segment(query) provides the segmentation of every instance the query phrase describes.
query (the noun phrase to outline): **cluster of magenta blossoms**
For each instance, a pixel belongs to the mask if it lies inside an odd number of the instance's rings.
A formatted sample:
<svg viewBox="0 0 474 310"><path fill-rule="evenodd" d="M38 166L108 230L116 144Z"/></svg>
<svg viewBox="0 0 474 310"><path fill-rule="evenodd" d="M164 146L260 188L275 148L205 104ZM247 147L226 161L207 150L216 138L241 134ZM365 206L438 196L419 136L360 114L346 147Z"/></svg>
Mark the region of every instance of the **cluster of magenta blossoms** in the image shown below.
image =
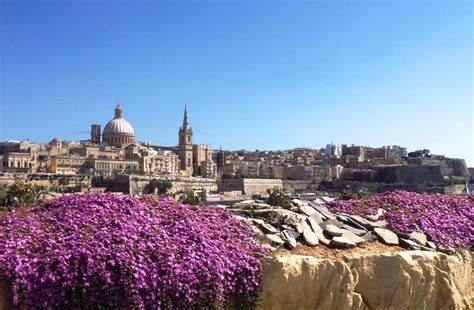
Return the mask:
<svg viewBox="0 0 474 310"><path fill-rule="evenodd" d="M267 251L253 241L253 232L248 226L236 219L227 211L214 207L196 207L180 204L170 199L158 200L137 198L116 194L65 195L35 208L25 214L12 213L0 219L0 277L9 284L12 306L22 309L104 308L125 309L183 309L220 306L224 306L228 297L232 296L238 300L252 302L260 284L261 258Z"/></svg>
<svg viewBox="0 0 474 310"><path fill-rule="evenodd" d="M473 245L474 241L474 195L468 195L422 194L398 190L393 192L387 192L371 196L363 200L337 200L328 204L334 211L352 214L357 214L363 216L376 214L379 207L383 209L387 212L383 215L388 221L391 228L400 232L409 233L416 231L425 233L429 239L439 244L444 245L458 247L469 247Z"/></svg>

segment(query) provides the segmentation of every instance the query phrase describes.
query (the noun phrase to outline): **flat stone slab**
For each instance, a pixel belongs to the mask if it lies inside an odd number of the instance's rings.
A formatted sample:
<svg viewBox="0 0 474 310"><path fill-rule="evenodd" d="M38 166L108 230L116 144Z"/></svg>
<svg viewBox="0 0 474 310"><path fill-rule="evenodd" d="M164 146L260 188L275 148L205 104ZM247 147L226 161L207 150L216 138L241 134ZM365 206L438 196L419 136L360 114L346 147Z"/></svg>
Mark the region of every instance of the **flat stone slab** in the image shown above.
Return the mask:
<svg viewBox="0 0 474 310"><path fill-rule="evenodd" d="M269 224L264 222L265 223L261 223L259 226L262 230L263 231L267 233L274 234L280 233L278 232L280 231L273 226Z"/></svg>
<svg viewBox="0 0 474 310"><path fill-rule="evenodd" d="M338 227L334 225L330 224L326 226L324 230L329 235L337 237L338 236L342 236L342 230Z"/></svg>
<svg viewBox="0 0 474 310"><path fill-rule="evenodd" d="M344 224L342 227L342 228L347 230L355 234L355 235L362 236L366 234L367 232L367 230L363 229L359 229L347 224Z"/></svg>
<svg viewBox="0 0 474 310"><path fill-rule="evenodd" d="M318 212L315 213L310 215L309 217L316 221L317 224L319 224L323 222L323 218L321 214Z"/></svg>
<svg viewBox="0 0 474 310"><path fill-rule="evenodd" d="M355 243L347 238L342 236L337 236L339 237L334 237L331 242L333 244L336 246L341 247L352 248L356 247L356 243Z"/></svg>
<svg viewBox="0 0 474 310"><path fill-rule="evenodd" d="M314 208L324 216L325 218L330 219L336 219L336 216L330 212L327 208L315 205L312 207Z"/></svg>
<svg viewBox="0 0 474 310"><path fill-rule="evenodd" d="M327 237L324 233L322 228L310 217L308 217L307 220L308 226L310 226L313 231L316 235L318 239L319 243L324 245L329 246L331 239Z"/></svg>
<svg viewBox="0 0 474 310"><path fill-rule="evenodd" d="M293 249L296 248L297 244L297 242L295 238L286 230L283 230L280 235L285 244L289 249Z"/></svg>
<svg viewBox="0 0 474 310"><path fill-rule="evenodd" d="M398 245L399 243L397 235L393 232L387 229L381 228L374 228L374 233L380 238L382 242L388 245Z"/></svg>
<svg viewBox="0 0 474 310"><path fill-rule="evenodd" d="M427 242L427 237L424 233L418 232L412 232L410 235L410 239L416 242L421 245L425 246Z"/></svg>
<svg viewBox="0 0 474 310"><path fill-rule="evenodd" d="M302 205L304 206L299 206L299 212L307 216L310 216L314 214L318 214L318 211L317 211L312 207L308 205Z"/></svg>
<svg viewBox="0 0 474 310"><path fill-rule="evenodd" d="M310 227L311 226L307 225L304 230L302 235L305 242L310 246L314 246L318 244L319 244L318 238L317 236Z"/></svg>
<svg viewBox="0 0 474 310"><path fill-rule="evenodd" d="M308 205L308 203L303 201L299 199L292 199L292 203L297 206L299 207Z"/></svg>
<svg viewBox="0 0 474 310"><path fill-rule="evenodd" d="M411 250L419 250L421 249L420 245L413 241L408 239L400 238L399 239L399 244L404 247Z"/></svg>
<svg viewBox="0 0 474 310"><path fill-rule="evenodd" d="M333 225L339 227L337 228L342 228L344 224L344 223L339 221L335 219L330 219L328 220L327 220L322 223L320 223L320 227L324 229L327 225Z"/></svg>
<svg viewBox="0 0 474 310"><path fill-rule="evenodd" d="M342 233L342 237L344 237L355 243L357 245L367 242L367 240L363 238L358 236L350 231L349 231L345 229L341 229Z"/></svg>
<svg viewBox="0 0 474 310"><path fill-rule="evenodd" d="M427 241L426 245L431 248L435 250L437 249L437 247L435 243L431 241Z"/></svg>
<svg viewBox="0 0 474 310"><path fill-rule="evenodd" d="M277 235L271 234L267 234L266 236L268 240L269 240L271 244L274 244L278 246L283 245L285 242L282 238Z"/></svg>

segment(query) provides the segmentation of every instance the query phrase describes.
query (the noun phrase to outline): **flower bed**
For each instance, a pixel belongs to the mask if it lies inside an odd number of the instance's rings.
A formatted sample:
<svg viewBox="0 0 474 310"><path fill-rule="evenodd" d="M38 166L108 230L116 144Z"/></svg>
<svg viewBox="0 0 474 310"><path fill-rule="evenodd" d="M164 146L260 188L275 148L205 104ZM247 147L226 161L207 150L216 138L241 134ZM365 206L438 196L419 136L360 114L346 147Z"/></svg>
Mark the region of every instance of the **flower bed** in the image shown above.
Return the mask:
<svg viewBox="0 0 474 310"><path fill-rule="evenodd" d="M158 201L115 194L65 195L47 204L35 207L31 211L21 215L13 213L0 219L0 276L6 279L10 287L13 307L24 308L187 308L224 304L227 297L236 295L241 301L254 302L260 282L261 257L266 251L252 240L253 234L250 228L225 211L215 207L193 207L177 203L169 199Z"/></svg>
<svg viewBox="0 0 474 310"><path fill-rule="evenodd" d="M389 222L390 227L401 232L410 233L414 231L420 231L426 234L430 240L434 241L439 244L458 247L468 247L473 244L474 228L474 195L468 195L421 194L404 191L394 191L375 195L363 200L337 200L328 204L331 208L340 212L365 216L376 214L378 207L383 209L387 212L383 215Z"/></svg>

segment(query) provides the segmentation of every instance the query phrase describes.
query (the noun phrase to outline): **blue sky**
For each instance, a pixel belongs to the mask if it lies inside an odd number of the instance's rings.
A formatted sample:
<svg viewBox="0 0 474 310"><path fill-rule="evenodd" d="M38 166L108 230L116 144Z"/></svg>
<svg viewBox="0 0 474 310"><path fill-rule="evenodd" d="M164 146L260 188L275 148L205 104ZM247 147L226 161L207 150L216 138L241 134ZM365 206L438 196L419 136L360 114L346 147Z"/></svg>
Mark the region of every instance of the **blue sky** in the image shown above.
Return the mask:
<svg viewBox="0 0 474 310"><path fill-rule="evenodd" d="M473 45L472 4L467 1L397 1L293 2L260 1L254 2L226 1L212 2L182 1L178 2L116 1L5 1L1 2L0 29L0 140L23 139L46 142L55 137L67 140L86 139L87 135L74 132L88 131L91 123L105 124L111 118L117 98L122 102L126 117L134 127L138 140L164 145L175 145L184 107L187 101L195 143L207 143L227 149L284 149L296 147L322 147L331 142L377 146L396 144L407 146L409 150L427 148L436 153L467 159L469 165L474 165L473 126Z"/></svg>

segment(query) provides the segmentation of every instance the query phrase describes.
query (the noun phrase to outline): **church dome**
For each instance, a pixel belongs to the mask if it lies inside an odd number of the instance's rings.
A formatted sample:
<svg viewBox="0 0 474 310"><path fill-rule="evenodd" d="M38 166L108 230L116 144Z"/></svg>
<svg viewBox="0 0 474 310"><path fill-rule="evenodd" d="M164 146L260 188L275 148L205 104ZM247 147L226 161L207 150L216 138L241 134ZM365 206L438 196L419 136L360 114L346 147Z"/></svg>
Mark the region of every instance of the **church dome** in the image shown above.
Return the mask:
<svg viewBox="0 0 474 310"><path fill-rule="evenodd" d="M130 123L123 118L123 111L121 106L119 102L117 106L115 109L115 115L114 119L110 120L105 127L103 133L106 134L121 134L130 135L134 136L134 130Z"/></svg>

